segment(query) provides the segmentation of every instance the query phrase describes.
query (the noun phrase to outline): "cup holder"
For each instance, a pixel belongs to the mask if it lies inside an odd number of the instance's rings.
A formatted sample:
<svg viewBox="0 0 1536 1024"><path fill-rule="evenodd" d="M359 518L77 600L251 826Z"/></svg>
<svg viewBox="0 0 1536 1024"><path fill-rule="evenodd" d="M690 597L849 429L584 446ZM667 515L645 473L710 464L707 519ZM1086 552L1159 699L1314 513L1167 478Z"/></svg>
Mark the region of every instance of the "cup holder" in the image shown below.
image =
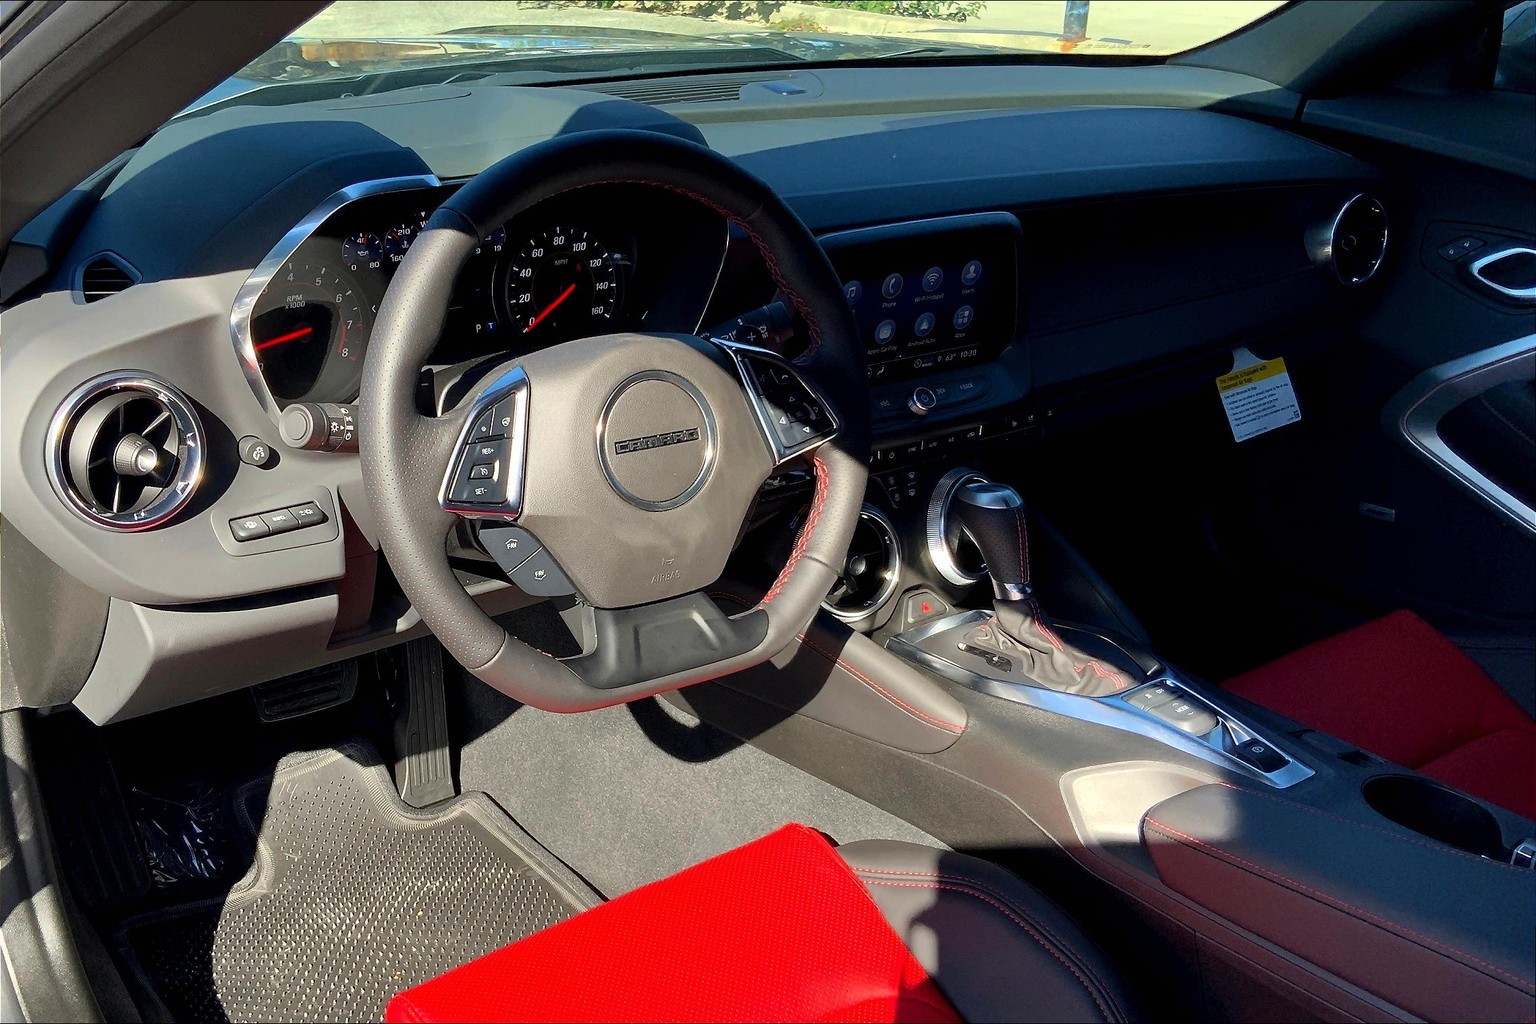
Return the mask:
<svg viewBox="0 0 1536 1024"><path fill-rule="evenodd" d="M1500 827L1492 813L1470 798L1426 779L1401 775L1382 775L1367 780L1362 788L1365 800L1376 811L1395 823L1427 837L1476 855L1503 861L1507 856Z"/></svg>

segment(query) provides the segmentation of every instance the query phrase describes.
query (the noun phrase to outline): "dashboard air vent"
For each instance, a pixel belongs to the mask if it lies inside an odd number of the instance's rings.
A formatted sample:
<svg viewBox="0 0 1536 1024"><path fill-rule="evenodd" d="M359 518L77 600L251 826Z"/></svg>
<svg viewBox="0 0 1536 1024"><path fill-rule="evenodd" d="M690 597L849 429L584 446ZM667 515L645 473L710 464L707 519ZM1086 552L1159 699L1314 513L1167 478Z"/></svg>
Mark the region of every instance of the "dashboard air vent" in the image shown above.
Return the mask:
<svg viewBox="0 0 1536 1024"><path fill-rule="evenodd" d="M139 279L138 274L124 262L112 254L103 253L93 258L83 266L80 278L80 289L85 302L90 303L115 295L136 283Z"/></svg>
<svg viewBox="0 0 1536 1024"><path fill-rule="evenodd" d="M784 75L765 72L763 74L722 76L699 80L636 82L607 85L588 85L585 89L621 97L645 104L660 106L675 104L707 102L735 102L739 100L742 87L755 83L781 80Z"/></svg>
<svg viewBox="0 0 1536 1024"><path fill-rule="evenodd" d="M172 387L138 372L126 371L96 377L71 393L55 414L48 435L48 468L53 485L72 511L98 526L125 531L145 530L165 522L186 504L199 482L203 465L203 432L190 402Z"/></svg>
<svg viewBox="0 0 1536 1024"><path fill-rule="evenodd" d="M1359 286L1371 279L1379 269L1385 256L1388 236L1388 218L1383 202L1372 196L1360 194L1346 202L1330 223L1314 229L1309 234L1309 249L1315 262L1322 266L1330 267L1340 282L1348 286Z"/></svg>
<svg viewBox="0 0 1536 1024"><path fill-rule="evenodd" d="M893 594L899 582L901 554L894 528L886 516L872 506L864 505L849 547L848 556L841 575L823 603L823 607L840 619L851 622L861 619L879 609Z"/></svg>

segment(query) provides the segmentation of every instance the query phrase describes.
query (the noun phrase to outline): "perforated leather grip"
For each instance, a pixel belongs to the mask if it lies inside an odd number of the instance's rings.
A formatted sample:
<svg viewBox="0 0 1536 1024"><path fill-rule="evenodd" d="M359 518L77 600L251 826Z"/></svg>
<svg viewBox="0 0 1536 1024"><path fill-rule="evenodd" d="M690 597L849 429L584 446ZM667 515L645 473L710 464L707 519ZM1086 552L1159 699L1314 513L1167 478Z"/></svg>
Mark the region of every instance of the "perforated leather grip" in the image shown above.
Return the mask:
<svg viewBox="0 0 1536 1024"><path fill-rule="evenodd" d="M1022 498L1009 486L988 482L974 482L959 488L950 510L956 522L971 538L980 550L995 583L1023 585L1030 583L1030 569L1026 514Z"/></svg>

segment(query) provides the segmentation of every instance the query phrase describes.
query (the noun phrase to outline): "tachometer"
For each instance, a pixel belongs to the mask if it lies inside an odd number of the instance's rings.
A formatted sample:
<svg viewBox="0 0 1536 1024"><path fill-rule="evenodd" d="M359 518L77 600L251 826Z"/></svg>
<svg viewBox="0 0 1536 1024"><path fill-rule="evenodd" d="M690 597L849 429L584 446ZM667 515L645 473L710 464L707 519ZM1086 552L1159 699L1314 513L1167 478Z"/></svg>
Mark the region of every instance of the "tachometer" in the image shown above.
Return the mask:
<svg viewBox="0 0 1536 1024"><path fill-rule="evenodd" d="M283 401L349 401L356 393L374 310L354 283L341 272L314 262L296 260L283 265L268 284L252 315L250 332L255 354L272 395Z"/></svg>
<svg viewBox="0 0 1536 1024"><path fill-rule="evenodd" d="M515 331L541 341L562 340L606 332L619 311L619 279L612 255L596 236L578 228L556 227L529 239L513 258L507 274L506 295L510 324Z"/></svg>

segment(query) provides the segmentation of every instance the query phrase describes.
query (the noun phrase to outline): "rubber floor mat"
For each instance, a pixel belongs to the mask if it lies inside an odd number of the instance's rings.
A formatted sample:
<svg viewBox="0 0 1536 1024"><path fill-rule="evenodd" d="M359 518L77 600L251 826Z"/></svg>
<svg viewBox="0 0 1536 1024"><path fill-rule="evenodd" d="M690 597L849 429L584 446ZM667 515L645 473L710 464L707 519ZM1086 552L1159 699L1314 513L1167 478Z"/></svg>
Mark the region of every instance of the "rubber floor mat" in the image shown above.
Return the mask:
<svg viewBox="0 0 1536 1024"><path fill-rule="evenodd" d="M594 892L526 835L484 794L468 794L424 811L410 808L397 798L389 774L367 747L351 746L285 759L271 776L245 784L235 793L235 814L252 839L252 867L225 897L163 910L126 922L119 932L120 948L131 969L161 1005L147 1008L179 1021L379 1021L389 997L444 971L556 923L599 901Z"/></svg>

